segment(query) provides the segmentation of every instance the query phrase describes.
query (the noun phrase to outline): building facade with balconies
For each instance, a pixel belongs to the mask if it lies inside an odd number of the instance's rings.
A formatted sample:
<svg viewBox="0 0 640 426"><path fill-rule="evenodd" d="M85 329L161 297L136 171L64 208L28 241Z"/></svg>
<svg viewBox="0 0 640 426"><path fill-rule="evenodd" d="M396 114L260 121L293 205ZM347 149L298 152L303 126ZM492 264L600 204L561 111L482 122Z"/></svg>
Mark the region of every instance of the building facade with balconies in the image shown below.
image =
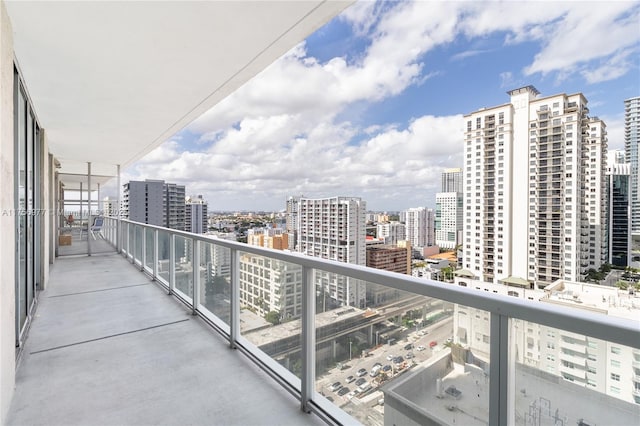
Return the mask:
<svg viewBox="0 0 640 426"><path fill-rule="evenodd" d="M497 282L513 276L544 287L557 279L580 280L590 268L597 269L608 257L606 185L606 127L602 121L588 116L587 99L581 94L568 95L564 94L541 98L534 87L529 86L510 91L510 104L480 110L466 116L464 205L465 211L464 246L464 266L485 282Z"/></svg>

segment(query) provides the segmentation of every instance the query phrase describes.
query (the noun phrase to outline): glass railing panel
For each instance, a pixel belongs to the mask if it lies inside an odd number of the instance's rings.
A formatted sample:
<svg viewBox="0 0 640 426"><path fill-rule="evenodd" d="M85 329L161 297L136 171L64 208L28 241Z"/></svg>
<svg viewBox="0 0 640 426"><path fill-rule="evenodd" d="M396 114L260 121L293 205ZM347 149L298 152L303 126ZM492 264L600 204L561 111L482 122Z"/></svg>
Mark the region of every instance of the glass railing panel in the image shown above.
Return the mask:
<svg viewBox="0 0 640 426"><path fill-rule="evenodd" d="M266 257L240 252L239 257L240 315L241 335L251 343L300 379L302 370L301 357L302 268L300 265Z"/></svg>
<svg viewBox="0 0 640 426"><path fill-rule="evenodd" d="M200 245L200 305L199 309L212 314L222 321L227 325L230 325L230 316L231 308L230 304L231 292L230 280L231 264L231 258L230 249L215 244L202 241Z"/></svg>
<svg viewBox="0 0 640 426"><path fill-rule="evenodd" d="M191 303L192 302L193 286L193 239L175 235L175 289L183 298Z"/></svg>
<svg viewBox="0 0 640 426"><path fill-rule="evenodd" d="M510 319L510 371L514 373L513 387L510 391L510 402L513 406L511 423L516 425L545 424L561 425L636 424L640 418L640 349L626 346L560 329L515 319ZM603 322L608 319L603 314Z"/></svg>
<svg viewBox="0 0 640 426"><path fill-rule="evenodd" d="M134 225L130 223L128 223L124 232L127 234L125 236L127 244L125 247L125 249L127 252L128 257L133 257L134 241Z"/></svg>
<svg viewBox="0 0 640 426"><path fill-rule="evenodd" d="M163 283L168 286L170 278L170 235L166 231L158 230L158 259L157 272L159 281Z"/></svg>
<svg viewBox="0 0 640 426"><path fill-rule="evenodd" d="M134 225L135 250L135 254L134 252L136 262L142 265L143 259L143 244L144 230L141 225Z"/></svg>
<svg viewBox="0 0 640 426"><path fill-rule="evenodd" d="M151 271L153 270L154 256L154 230L151 228L144 228L145 252L145 268Z"/></svg>
<svg viewBox="0 0 640 426"><path fill-rule="evenodd" d="M377 284L364 282L328 273L317 273L315 286L318 297L316 317L316 391L364 425L397 424L454 424L487 425L489 418L489 365L490 313ZM388 398L394 401L385 405Z"/></svg>

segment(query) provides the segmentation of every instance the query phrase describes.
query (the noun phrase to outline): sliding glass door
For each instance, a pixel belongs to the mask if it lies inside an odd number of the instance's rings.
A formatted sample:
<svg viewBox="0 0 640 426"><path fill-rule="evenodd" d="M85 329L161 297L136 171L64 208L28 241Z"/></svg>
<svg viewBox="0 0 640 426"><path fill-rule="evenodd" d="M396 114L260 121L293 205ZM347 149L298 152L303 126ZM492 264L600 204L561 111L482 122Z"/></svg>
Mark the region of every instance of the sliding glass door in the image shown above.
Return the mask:
<svg viewBox="0 0 640 426"><path fill-rule="evenodd" d="M20 81L19 74L15 71L14 96L15 168L16 172L15 187L16 252L16 345L21 346L23 334L29 322L31 311L35 301L37 284L41 274L40 247L42 212L39 208L41 204L41 187L35 179L40 176L40 160L42 156L42 145L40 139L40 130L33 111Z"/></svg>

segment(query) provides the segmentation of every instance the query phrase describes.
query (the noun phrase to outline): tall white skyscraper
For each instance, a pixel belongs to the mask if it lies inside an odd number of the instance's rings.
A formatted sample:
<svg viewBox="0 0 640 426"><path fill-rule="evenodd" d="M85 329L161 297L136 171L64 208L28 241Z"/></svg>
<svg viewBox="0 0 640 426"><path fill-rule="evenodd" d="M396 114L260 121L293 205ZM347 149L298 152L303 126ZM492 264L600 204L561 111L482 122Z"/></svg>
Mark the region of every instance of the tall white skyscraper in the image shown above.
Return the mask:
<svg viewBox="0 0 640 426"><path fill-rule="evenodd" d="M532 85L509 91L510 102L500 106L481 109L466 116L464 184L464 266L485 282L502 282L506 279L522 279L544 286L559 278L578 282L591 268L598 268L607 257L606 158L607 141L605 124L596 117L589 118L586 98L580 93L570 95L562 94L539 98L539 93Z"/></svg>
<svg viewBox="0 0 640 426"><path fill-rule="evenodd" d="M638 168L639 166L638 161L640 137L640 96L636 97L630 98L624 101L625 111L625 152L626 162L630 163L631 167L631 192L632 214L631 228L633 234L640 234L640 191L639 186L640 184Z"/></svg>
<svg viewBox="0 0 640 426"><path fill-rule="evenodd" d="M435 225L436 241L436 245L442 248L453 249L460 243L463 226L463 194L460 192L441 192L436 194Z"/></svg>
<svg viewBox="0 0 640 426"><path fill-rule="evenodd" d="M299 217L298 211L299 201L302 196L289 196L286 202L285 219L285 230L288 236L288 245L289 249L293 250L297 250L296 243L297 245L297 240Z"/></svg>
<svg viewBox="0 0 640 426"><path fill-rule="evenodd" d="M342 262L366 265L366 202L357 197L336 197L317 199L304 198L300 197L298 203L298 222L297 251L312 256L335 260ZM347 305L365 308L366 300L365 284L357 280L318 271L316 274L318 287L324 296L323 307L327 308L326 303L339 305Z"/></svg>
<svg viewBox="0 0 640 426"><path fill-rule="evenodd" d="M463 201L462 168L455 168L453 169L446 169L442 174L442 185L441 192L436 194L435 224L436 244L442 248L454 249L462 241L463 219Z"/></svg>
<svg viewBox="0 0 640 426"><path fill-rule="evenodd" d="M428 209L424 207L419 207L415 208L411 208L405 211L406 239L411 242L412 247L419 248L435 245L435 214L433 209Z"/></svg>

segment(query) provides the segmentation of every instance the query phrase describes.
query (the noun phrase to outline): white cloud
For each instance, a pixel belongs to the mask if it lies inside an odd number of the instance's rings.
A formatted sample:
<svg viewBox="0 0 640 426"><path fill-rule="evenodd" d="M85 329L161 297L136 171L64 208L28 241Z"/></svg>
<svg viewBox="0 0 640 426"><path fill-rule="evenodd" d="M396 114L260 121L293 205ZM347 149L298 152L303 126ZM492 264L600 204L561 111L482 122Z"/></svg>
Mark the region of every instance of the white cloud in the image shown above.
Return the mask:
<svg viewBox="0 0 640 426"><path fill-rule="evenodd" d="M563 18L545 32L542 38L544 42L543 49L536 55L532 64L524 70L527 75L539 72L544 74L583 65L589 61L594 60L619 57L620 52L628 50L630 46L636 46L640 40L640 32L638 28L638 22L640 18L640 9L637 3L631 2L592 2L587 5L580 3L570 3L572 7Z"/></svg>
<svg viewBox="0 0 640 426"><path fill-rule="evenodd" d="M627 73L633 66L632 61L628 58L633 54L638 55L638 49L626 49L618 52L607 60L602 61L598 67L594 69L586 69L580 72L587 82L591 84L615 79Z"/></svg>
<svg viewBox="0 0 640 426"><path fill-rule="evenodd" d="M514 86L514 77L512 72L508 71L506 72L501 72L499 76L501 81L500 86L502 88L513 88Z"/></svg>
<svg viewBox="0 0 640 426"><path fill-rule="evenodd" d="M472 39L503 31L505 45L535 41L542 46L524 72L525 76L553 73L558 81L578 74L590 84L614 78L630 71L640 36L637 25L640 8L634 3L530 2L379 2L363 1L348 9L340 18L349 23L357 37L366 39L366 49L347 57L336 57L323 62L309 55L306 44L302 43L190 125L187 130L199 135L203 152L181 152L179 142L174 139L149 155L136 166L138 176L187 183L189 193L203 193L209 198L213 210L229 206L280 209L287 194L302 193L312 196L337 195L362 195L374 209L376 200L401 208L413 205L431 205L442 168L462 166L462 117L458 115L442 117L422 116L405 123L365 123L361 129L357 119L361 106L385 100L440 74L424 55L436 47L454 43L460 36ZM510 70L499 74L501 87L512 87L523 80L523 76ZM460 61L488 50L478 48L465 50L451 58ZM609 124L610 143L619 130L618 121Z"/></svg>
<svg viewBox="0 0 640 426"><path fill-rule="evenodd" d="M456 54L451 57L452 62L453 61L458 61L463 60L467 58L479 55L490 52L490 50L486 49L474 49L472 50L467 50Z"/></svg>
<svg viewBox="0 0 640 426"><path fill-rule="evenodd" d="M288 130L290 122L296 117L271 117L260 120L252 119L241 123L239 129L230 132L205 153L185 152L162 164L154 162L140 163L137 168L140 178L163 176L165 180L188 184L188 193L201 193L211 200L221 200L233 193L238 197L258 203L265 208L279 209L287 195L300 192L311 196L320 196L340 194L366 196L374 200L390 198L398 204L422 196L420 205L429 204L442 168L461 164L461 141L459 135L462 131L462 116L446 117L426 116L414 119L407 129L386 128L357 144L351 142L356 130L346 122L341 126L319 123L309 127L307 137L300 138ZM272 136L279 143L272 143Z"/></svg>

